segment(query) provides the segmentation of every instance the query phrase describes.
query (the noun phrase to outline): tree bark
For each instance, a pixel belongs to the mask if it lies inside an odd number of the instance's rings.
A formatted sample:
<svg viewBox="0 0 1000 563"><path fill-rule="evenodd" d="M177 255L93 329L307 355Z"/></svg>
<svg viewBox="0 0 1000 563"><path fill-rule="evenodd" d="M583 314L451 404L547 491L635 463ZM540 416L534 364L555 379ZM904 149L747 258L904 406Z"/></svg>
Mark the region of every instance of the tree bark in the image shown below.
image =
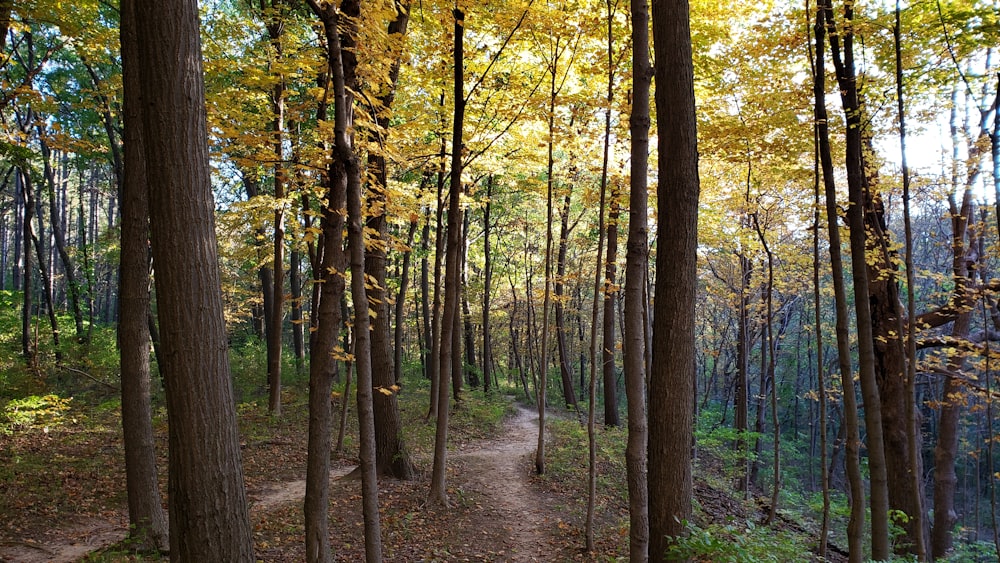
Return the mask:
<svg viewBox="0 0 1000 563"><path fill-rule="evenodd" d="M452 362L452 352L460 295L460 282L459 269L461 237L461 211L460 206L461 190L463 131L466 100L464 92L464 12L456 7L453 11L454 19L454 117L453 121L450 190L449 198L444 288L444 308L439 332L438 385L438 407L431 484L428 499L428 503L448 506L446 483L447 440L449 412L449 402L448 383L456 366Z"/></svg>
<svg viewBox="0 0 1000 563"><path fill-rule="evenodd" d="M831 275L834 286L836 321L836 337L843 392L843 404L844 422L841 429L845 435L845 472L848 478L851 510L847 530L850 563L860 563L864 558L863 539L865 516L865 492L860 466L860 433L856 395L852 370L846 290L843 269L834 172L828 132L828 120L825 98L825 52L827 23L826 18L833 13L828 1L820 0L814 31L816 43L813 83L814 93L814 113L823 178L831 265Z"/></svg>
<svg viewBox="0 0 1000 563"><path fill-rule="evenodd" d="M482 312L482 320L483 342L482 346L483 368L483 385L484 393L489 394L491 389L493 354L491 331L491 302L493 267L492 250L490 236L492 227L491 220L493 189L495 178L491 173L487 178L487 188L483 214L484 226L483 234L484 254L484 264Z"/></svg>
<svg viewBox="0 0 1000 563"><path fill-rule="evenodd" d="M869 299L872 294L867 266L866 198L869 197L863 152L862 124L862 106L858 90L853 48L853 5L848 2L844 7L845 31L842 36L837 32L830 2L826 2L826 23L831 33L830 45L846 119L845 146L849 205L846 215L850 233L851 267L855 296L854 302L858 337L858 354L859 376L864 407L870 477L871 555L874 560L884 560L890 557L888 512L889 508L887 471L880 397L875 368L876 357L874 340L872 308Z"/></svg>
<svg viewBox="0 0 1000 563"><path fill-rule="evenodd" d="M607 227L607 259L605 267L605 281L603 287L603 337L602 355L604 410L604 423L608 426L618 426L620 422L618 405L617 374L615 359L615 335L616 311L619 292L616 287L616 266L617 258L619 206L617 202L618 194L616 188L612 187L609 219ZM611 125L609 120L605 125Z"/></svg>
<svg viewBox="0 0 1000 563"><path fill-rule="evenodd" d="M559 242L557 251L556 274L553 285L555 326L559 361L559 365L563 396L567 408L574 408L578 407L575 391L573 387L573 376L570 358L571 353L568 348L567 341L568 328L565 319L564 294L568 240L570 232L569 217L571 198L571 189L567 186L567 190L564 196L561 214Z"/></svg>
<svg viewBox="0 0 1000 563"><path fill-rule="evenodd" d="M121 252L119 292L121 306L118 331L121 373L122 421L129 517L129 535L142 549L165 550L169 544L167 516L163 509L157 477L156 454L152 422L150 370L150 335L147 320L150 304L148 193L142 132L141 78L137 66L138 38L135 31L135 0L125 0L121 5L121 43L124 89L124 161L120 203L121 223Z"/></svg>
<svg viewBox="0 0 1000 563"><path fill-rule="evenodd" d="M369 152L368 170L372 180L367 196L371 216L367 220L367 230L374 235L365 256L364 271L373 282L368 290L369 306L375 313L371 320L372 329L370 336L373 385L377 392L373 394L376 445L376 465L378 473L406 480L413 479L415 472L404 442L396 392L399 375L395 370L392 336L390 332L390 306L388 297L386 264L389 242L387 217L389 204L387 163L385 155L381 149ZM377 99L376 105L379 113L375 116L376 128L369 135L380 144L384 144L384 136L390 125L389 111L392 105L401 62L401 52L394 51L386 89ZM393 22L389 23L387 33L402 48L400 39L405 33L409 18L409 2L399 2ZM359 376L359 391L362 383ZM396 298L402 300L402 294Z"/></svg>
<svg viewBox="0 0 1000 563"><path fill-rule="evenodd" d="M150 220L153 257L157 266L156 287L163 353L161 372L165 374L169 435L169 483L170 553L172 561L255 561L244 485L221 299L209 163L197 4L190 0L165 0L136 5L137 35L140 39L137 61L142 80L144 141L149 187Z"/></svg>
<svg viewBox="0 0 1000 563"><path fill-rule="evenodd" d="M690 517L692 492L691 451L693 440L693 418L695 358L695 320L698 204L699 186L693 70L689 6L687 0L653 0L652 25L654 44L658 138L658 214L660 222L657 235L656 296L653 317L653 361L649 382L649 468L650 560L662 561L672 538L685 534L685 522Z"/></svg>
<svg viewBox="0 0 1000 563"><path fill-rule="evenodd" d="M625 455L629 504L629 559L631 563L644 563L648 560L649 530L647 467L646 350L645 312L648 305L645 295L648 254L648 191L647 176L649 145L650 109L649 98L653 71L649 58L649 16L647 0L636 0L631 3L632 17L632 72L633 103L630 118L630 187L628 211L629 221L626 248L624 303L623 352L628 433Z"/></svg>

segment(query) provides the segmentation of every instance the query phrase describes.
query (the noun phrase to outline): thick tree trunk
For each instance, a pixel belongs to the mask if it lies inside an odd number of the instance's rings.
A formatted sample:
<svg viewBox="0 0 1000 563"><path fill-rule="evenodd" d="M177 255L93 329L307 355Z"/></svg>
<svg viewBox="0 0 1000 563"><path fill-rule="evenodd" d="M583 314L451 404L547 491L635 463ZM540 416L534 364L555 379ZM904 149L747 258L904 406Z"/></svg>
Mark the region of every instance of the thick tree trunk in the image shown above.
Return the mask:
<svg viewBox="0 0 1000 563"><path fill-rule="evenodd" d="M368 208L374 213L367 219L367 230L375 235L365 255L364 272L373 282L368 290L369 308L376 313L371 319L372 330L370 334L373 385L376 391L373 395L376 444L376 465L378 473L406 480L413 479L415 471L405 447L396 391L399 378L393 350L393 337L390 331L390 307L387 288L387 251L389 244L387 217L389 202L387 164L385 156L381 151L372 151L368 157L368 171L373 180L367 194ZM388 111L393 103L400 62L400 53L394 53L386 92L378 97L379 114L376 118L377 129L370 134L376 141L384 142L383 136L390 126ZM403 2L398 7L395 19L388 26L389 36L401 36L405 33L409 16L409 2ZM401 303L406 287L396 299ZM397 315L397 326L402 316ZM359 376L359 391L362 382Z"/></svg>
<svg viewBox="0 0 1000 563"><path fill-rule="evenodd" d="M343 176L333 162L324 179L327 185L327 204L321 220L323 252L321 265L313 270L314 280L321 289L318 303L314 303L313 314L315 330L311 331L310 357L308 451L305 500L306 558L310 563L325 563L332 560L328 528L329 484L332 414L330 396L337 361L332 354L337 342L341 318L341 303L345 288L344 276L331 272L342 272L346 266L343 248L343 216L341 212L345 204L346 193ZM341 400L347 401L346 392Z"/></svg>
<svg viewBox="0 0 1000 563"><path fill-rule="evenodd" d="M254 561L253 547L227 353L227 341L222 308L209 163L197 3L190 0L165 0L136 5L139 67L142 80L144 138L149 192L151 234L163 352L162 372L165 376L169 430L169 477L170 553L172 561Z"/></svg>
<svg viewBox="0 0 1000 563"><path fill-rule="evenodd" d="M167 515L163 509L157 477L156 455L150 398L150 335L147 320L150 304L148 193L142 132L141 80L137 63L138 38L135 31L135 0L125 0L121 5L121 37L124 90L124 163L121 190L121 272L119 290L121 307L118 331L121 372L122 421L129 517L129 533L141 549L165 550L169 545Z"/></svg>
<svg viewBox="0 0 1000 563"><path fill-rule="evenodd" d="M650 560L662 561L671 538L686 533L685 522L690 517L692 492L691 451L693 436L693 419L695 356L695 321L697 242L699 183L689 6L687 0L654 0L652 13L655 56L656 108L659 127L658 146L659 195L658 206L660 226L657 234L656 295L653 319L653 362L649 382L649 470Z"/></svg>

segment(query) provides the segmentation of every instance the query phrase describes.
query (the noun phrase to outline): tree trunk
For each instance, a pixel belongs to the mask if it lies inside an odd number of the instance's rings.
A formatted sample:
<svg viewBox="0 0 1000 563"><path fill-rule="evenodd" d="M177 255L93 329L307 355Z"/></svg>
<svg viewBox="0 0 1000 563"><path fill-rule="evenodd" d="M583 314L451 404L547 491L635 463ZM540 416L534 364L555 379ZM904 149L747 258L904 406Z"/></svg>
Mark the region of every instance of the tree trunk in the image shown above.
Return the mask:
<svg viewBox="0 0 1000 563"><path fill-rule="evenodd" d="M84 341L86 334L83 324L83 316L81 306L80 286L77 280L75 265L68 252L64 230L59 219L57 200L55 187L56 179L51 164L51 152L43 137L43 132L40 125L38 131L43 159L45 182L49 200L50 222L56 249L62 263L67 285L69 289L70 303L73 312L76 334L78 341Z"/></svg>
<svg viewBox="0 0 1000 563"><path fill-rule="evenodd" d="M846 216L850 232L851 263L854 291L857 297L854 301L858 336L858 353L859 375L865 412L870 481L872 559L887 560L890 554L888 513L889 507L887 473L880 396L875 370L875 355L872 311L869 299L871 295L866 257L867 243L865 214L868 191L863 152L861 105L854 62L853 41L853 7L849 2L844 5L845 32L842 37L836 32L831 5L826 3L826 22L831 32L830 45L846 119L846 162L849 204Z"/></svg>
<svg viewBox="0 0 1000 563"><path fill-rule="evenodd" d="M431 215L429 207L424 214L424 222L421 233L421 312L423 343L421 351L421 365L425 379L431 379L431 369L432 361L431 357L433 336L432 331L432 321L430 307L429 253L430 249L430 227Z"/></svg>
<svg viewBox="0 0 1000 563"><path fill-rule="evenodd" d="M31 335L31 311L33 306L32 291L31 242L33 235L31 224L31 220L34 208L33 195L27 190L23 180L24 174L20 167L16 173L15 182L23 202L23 219L21 223L21 239L23 246L23 261L21 273L22 302L21 329L21 339L22 355L30 364L34 363L36 349L32 346Z"/></svg>
<svg viewBox="0 0 1000 563"><path fill-rule="evenodd" d="M172 561L254 561L252 537L244 485L222 307L211 187L197 6L194 1L168 0L136 5L138 48L143 100L143 137L145 141L153 259L157 266L156 287L163 352L161 371L165 376L169 433L169 479L170 553Z"/></svg>
<svg viewBox="0 0 1000 563"><path fill-rule="evenodd" d="M484 222L483 234L484 254L483 296L482 303L482 320L483 342L482 348L483 366L483 386L485 394L489 394L491 384L493 355L490 316L493 267L490 235L492 227L491 218L494 175L490 174L487 178L487 188L483 214Z"/></svg>
<svg viewBox="0 0 1000 563"><path fill-rule="evenodd" d="M735 428L739 433L734 445L742 460L743 468L737 484L737 488L747 499L750 491L751 473L751 466L755 465L750 459L746 434L749 430L749 359L751 343L751 333L749 323L750 287L753 271L753 263L742 251L738 256L740 267L740 291L738 297L738 324L736 350L737 375L734 402L734 420Z"/></svg>
<svg viewBox="0 0 1000 563"><path fill-rule="evenodd" d="M167 516L163 509L157 477L156 456L150 397L150 335L147 320L150 304L148 195L141 121L142 115L141 80L137 64L138 38L135 31L135 0L121 2L121 37L124 90L124 163L121 190L121 270L119 292L121 303L118 332L121 370L122 421L129 517L129 533L141 549L165 550L169 545Z"/></svg>
<svg viewBox="0 0 1000 563"><path fill-rule="evenodd" d="M301 372L306 353L305 348L304 324L302 298L302 252L297 248L293 248L290 253L289 280L291 303L291 314L290 318L292 326L293 344L293 350L296 363L296 371Z"/></svg>
<svg viewBox="0 0 1000 563"><path fill-rule="evenodd" d="M275 206L273 218L273 260L271 270L273 275L271 308L265 311L265 315L270 316L270 330L266 333L267 343L267 367L269 394L269 410L274 417L281 416L281 388L283 319L284 311L284 224L285 173L284 169L285 87L284 76L279 76L270 93L271 109L273 114L271 143L275 161L274 168L274 196ZM283 57L282 39L284 24L281 9L282 0L271 0L270 11L266 27L274 53L276 64L281 64ZM262 11L268 8L266 0L259 0Z"/></svg>
<svg viewBox="0 0 1000 563"><path fill-rule="evenodd" d="M693 441L693 418L695 355L695 320L698 204L699 186L692 53L688 2L684 0L654 0L652 10L656 84L656 108L659 131L658 142L658 213L660 224L657 235L656 294L653 322L653 362L649 382L649 469L650 559L657 562L663 559L671 538L685 534L685 521L690 518L692 491L691 452Z"/></svg>
<svg viewBox="0 0 1000 563"><path fill-rule="evenodd" d="M647 180L650 116L649 94L653 71L649 58L649 16L647 0L636 0L631 3L632 17L632 72L633 103L630 118L630 187L628 211L629 223L626 246L624 305L623 352L628 433L625 455L629 501L629 559L631 563L644 563L648 560L649 530L647 463L646 348L645 311L648 305L645 292L648 257L648 189Z"/></svg>
<svg viewBox="0 0 1000 563"><path fill-rule="evenodd" d="M573 376L570 358L571 353L568 349L567 342L568 328L566 324L564 308L564 293L568 239L570 233L569 220L571 190L568 186L562 205L559 243L557 252L556 275L554 281L554 307L559 364L563 395L567 408L578 408L573 382Z"/></svg>
<svg viewBox="0 0 1000 563"><path fill-rule="evenodd" d="M813 83L814 93L814 113L823 178L831 265L831 275L834 286L836 321L836 336L843 393L844 424L841 429L845 435L845 472L848 478L851 511L847 528L850 563L860 563L864 557L863 540L865 516L865 492L860 466L860 432L850 348L848 307L842 262L834 172L828 132L828 119L825 102L825 49L827 25L826 18L833 13L828 4L820 3L814 30L816 43Z"/></svg>
<svg viewBox="0 0 1000 563"><path fill-rule="evenodd" d="M452 352L460 295L460 282L459 269L461 237L461 211L460 206L461 190L463 131L466 100L464 92L464 12L456 7L453 11L454 19L454 117L453 121L450 190L449 198L444 288L444 306L439 337L438 378L438 405L432 475L428 503L448 506L446 483L447 438L449 413L448 383L455 368L452 361Z"/></svg>
<svg viewBox="0 0 1000 563"><path fill-rule="evenodd" d="M461 260L462 264L461 269L462 287L461 291L462 299L462 332L464 339L465 367L466 380L471 388L479 387L479 376L477 372L477 366L475 350L475 337L468 297L468 252L469 244L468 240L471 218L469 213L463 211L463 241L461 251L462 255Z"/></svg>
<svg viewBox="0 0 1000 563"><path fill-rule="evenodd" d="M401 382L403 369L403 352L404 322L406 295L409 285L412 256L412 247L418 223L419 216L415 213L410 216L410 222L407 234L406 249L403 256L402 272L400 280L400 288L396 299L395 308L394 343L393 347L394 353L394 365L393 372L397 386Z"/></svg>
<svg viewBox="0 0 1000 563"><path fill-rule="evenodd" d="M620 423L618 406L617 375L615 360L615 338L616 308L618 297L618 291L616 287L616 270L618 239L618 228L619 210L617 189L613 187L611 194L611 206L607 229L607 259L605 269L605 283L602 284L604 297L603 302L603 335L602 357L604 408L604 423L608 426L618 426ZM605 134L608 135L610 124L610 113L607 118Z"/></svg>
<svg viewBox="0 0 1000 563"><path fill-rule="evenodd" d="M372 180L367 196L368 202L367 208L373 211L366 226L373 239L365 255L364 272L373 282L368 290L369 308L376 313L371 318L372 330L370 334L373 386L377 392L373 394L376 444L376 465L378 473L406 480L412 479L415 472L404 442L396 392L399 375L396 369L392 335L390 331L390 307L387 288L387 251L389 244L387 216L389 202L387 164L385 154L380 150L370 151L368 158L368 172ZM390 126L389 111L393 103L400 64L400 53L392 53L393 60L386 89L377 99L379 114L375 117L376 129L368 134L373 140L384 144L384 137ZM395 19L388 25L388 36L401 36L405 34L409 16L409 2L399 3ZM396 301L403 303L404 286ZM397 315L397 326L402 316ZM361 377L357 382L361 390Z"/></svg>

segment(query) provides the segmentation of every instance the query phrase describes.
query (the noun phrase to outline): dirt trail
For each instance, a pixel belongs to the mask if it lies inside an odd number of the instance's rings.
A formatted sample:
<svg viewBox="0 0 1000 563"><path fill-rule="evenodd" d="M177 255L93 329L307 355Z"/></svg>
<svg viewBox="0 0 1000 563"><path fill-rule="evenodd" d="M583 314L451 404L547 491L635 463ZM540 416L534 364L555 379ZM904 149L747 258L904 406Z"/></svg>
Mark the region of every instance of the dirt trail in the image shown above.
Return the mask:
<svg viewBox="0 0 1000 563"><path fill-rule="evenodd" d="M127 523L124 518L114 521L95 518L79 520L68 525L49 531L46 536L35 541L7 542L0 543L0 562L35 563L71 563L79 560L91 552L120 541L125 538Z"/></svg>
<svg viewBox="0 0 1000 563"><path fill-rule="evenodd" d="M472 444L449 454L449 463L455 470L449 481L453 502L462 502L461 496L475 499L481 525L503 529L500 545L490 545L490 552L504 561L517 562L552 561L556 551L548 542L557 517L530 485L531 464L529 459L537 444L538 414L518 404L516 415L507 421L505 430L494 439ZM126 514L122 513L114 518L82 518L45 531L42 536L22 541L0 541L0 563L70 563L78 561L90 553L114 544L125 538L128 523ZM248 493L251 513L267 512L283 504L296 502L301 503L305 493L305 479L267 483ZM354 470L353 466L334 468L329 475L332 482Z"/></svg>
<svg viewBox="0 0 1000 563"><path fill-rule="evenodd" d="M551 509L546 510L546 503L540 501L538 493L530 488L529 475L532 466L524 459L536 451L538 432L538 414L518 404L516 416L508 421L506 430L500 437L484 443L482 447L454 453L450 457L466 466L455 484L458 488L467 488L488 497L479 503L487 510L494 512L495 522L511 533L504 560L518 562L550 561L553 554L547 540L546 528L554 525Z"/></svg>

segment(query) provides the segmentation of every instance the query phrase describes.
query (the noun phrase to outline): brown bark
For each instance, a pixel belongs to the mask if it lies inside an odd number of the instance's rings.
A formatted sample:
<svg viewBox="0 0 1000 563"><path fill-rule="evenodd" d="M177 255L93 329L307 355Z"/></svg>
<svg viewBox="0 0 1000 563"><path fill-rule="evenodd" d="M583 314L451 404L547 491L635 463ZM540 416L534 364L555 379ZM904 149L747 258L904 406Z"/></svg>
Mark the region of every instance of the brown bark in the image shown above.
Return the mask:
<svg viewBox="0 0 1000 563"><path fill-rule="evenodd" d="M439 332L438 369L438 397L435 442L431 483L428 498L429 503L447 506L448 500L446 484L447 440L449 412L448 383L455 368L452 361L452 350L460 297L459 293L460 285L459 268L461 237L461 211L460 206L461 188L463 131L466 100L464 92L464 12L456 7L453 11L454 19L454 117L453 121L450 190L448 205L448 217L444 288L444 308Z"/></svg>
<svg viewBox="0 0 1000 563"><path fill-rule="evenodd" d="M850 348L848 308L841 252L841 244L836 197L836 189L830 145L825 97L825 60L827 17L833 13L828 1L821 0L814 29L816 44L813 82L814 94L814 115L824 187L832 278L834 286L838 359L843 391L843 403L844 423L841 428L845 436L845 472L848 478L851 510L847 530L849 549L849 560L853 563L860 563L864 556L863 539L865 516L865 490L860 468L860 432Z"/></svg>
<svg viewBox="0 0 1000 563"><path fill-rule="evenodd" d="M198 14L195 1L165 0L136 5L137 35L140 39L137 60L142 80L144 140L149 188L150 221L153 257L157 267L156 286L163 355L161 372L165 375L169 433L169 477L170 553L172 561L254 561L252 536L243 481L238 431L227 354L227 341L222 309L209 164Z"/></svg>
<svg viewBox="0 0 1000 563"><path fill-rule="evenodd" d="M604 423L608 426L618 426L620 422L618 405L617 374L615 359L615 335L616 311L619 291L615 288L618 239L618 224L620 207L617 202L618 194L616 189L612 187L610 212L607 228L607 256L605 268L605 277L603 307L603 336L602 357L604 408Z"/></svg>
<svg viewBox="0 0 1000 563"><path fill-rule="evenodd" d="M389 244L387 216L390 199L388 192L386 158L381 149L368 153L368 169L372 179L367 195L367 208L372 211L367 220L368 231L374 234L365 255L364 273L373 281L368 292L369 306L375 313L371 320L372 330L370 336L373 385L376 391L373 396L376 444L376 464L378 473L408 480L414 478L414 468L405 447L395 385L399 379L393 351L393 337L390 331L390 307L386 285L386 263ZM390 111L395 95L395 88L399 73L401 52L394 52L386 90L378 96L376 106L379 112L375 119L377 128L369 135L380 144L384 143L384 135L390 125ZM388 35L401 45L397 38L405 34L409 16L409 1L397 4L396 18L388 25ZM402 301L402 294L396 299Z"/></svg>
<svg viewBox="0 0 1000 563"><path fill-rule="evenodd" d="M567 343L568 328L566 324L564 302L564 294L568 240L570 232L569 217L571 198L571 192L568 187L563 199L561 213L559 243L557 251L556 270L553 292L555 327L557 338L557 347L559 358L559 365L563 396L567 407L577 408L576 394L573 386L573 375L571 366L570 353Z"/></svg>
<svg viewBox="0 0 1000 563"><path fill-rule="evenodd" d="M124 162L120 204L121 222L121 271L119 284L120 308L118 334L121 371L122 421L130 531L130 536L143 549L165 550L169 544L167 516L163 509L157 477L156 455L150 399L150 334L147 319L150 303L148 194L146 190L145 159L142 137L141 80L136 65L138 42L134 27L135 0L121 2L121 36L124 90Z"/></svg>
<svg viewBox="0 0 1000 563"><path fill-rule="evenodd" d="M695 358L695 321L697 242L699 183L689 6L687 0L654 0L652 4L652 25L655 57L656 105L658 128L658 214L660 223L657 235L656 294L653 322L653 359L649 382L649 470L650 560L662 561L672 538L686 533L684 522L690 518L692 491L691 452L693 437L693 418Z"/></svg>
<svg viewBox="0 0 1000 563"><path fill-rule="evenodd" d="M882 419L881 400L876 373L876 358L872 307L869 299L872 294L867 266L868 237L866 231L866 199L871 197L865 168L861 95L858 89L854 59L853 6L850 2L844 5L844 32L839 34L834 22L831 2L826 2L826 25L831 32L830 46L846 120L845 143L847 180L849 204L846 215L850 233L851 265L854 288L856 297L854 301L858 339L859 378L864 406L870 476L871 555L874 560L885 560L890 556L888 511L889 505L887 468Z"/></svg>
<svg viewBox="0 0 1000 563"><path fill-rule="evenodd" d="M629 559L631 563L643 563L648 560L649 527L647 464L646 355L646 276L648 257L648 202L647 175L649 144L650 110L649 96L653 71L649 58L649 16L647 0L637 0L632 3L632 66L633 105L629 119L631 161L630 165L629 224L627 236L624 299L623 352L628 433L625 455L629 504Z"/></svg>

